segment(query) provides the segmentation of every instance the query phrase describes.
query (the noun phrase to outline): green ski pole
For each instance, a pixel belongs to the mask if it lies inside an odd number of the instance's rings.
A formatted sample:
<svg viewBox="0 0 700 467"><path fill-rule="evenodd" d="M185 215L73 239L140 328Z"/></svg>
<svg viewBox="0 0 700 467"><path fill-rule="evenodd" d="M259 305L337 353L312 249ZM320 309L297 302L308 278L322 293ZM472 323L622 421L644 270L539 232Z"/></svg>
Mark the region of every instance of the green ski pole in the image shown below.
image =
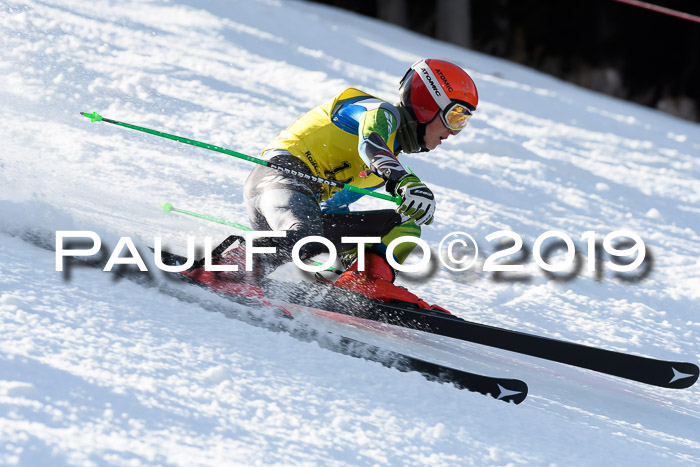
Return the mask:
<svg viewBox="0 0 700 467"><path fill-rule="evenodd" d="M88 118L93 122L105 122L131 129L202 148L221 153L251 162L290 174L296 177L307 179L319 183L342 189L351 191L401 204L401 198L357 187L344 183L335 180L327 179L304 173L257 158L224 148L217 146L143 127L138 126L118 121L103 117L96 112L89 113L85 112L81 112L82 115Z"/></svg>
<svg viewBox="0 0 700 467"><path fill-rule="evenodd" d="M182 209L174 207L171 203L167 202L162 205L162 210L167 213L175 212L201 219L220 224L233 227L245 231L252 231L252 228L244 225L228 221L208 215ZM333 267L330 267L325 270L334 272L340 275L343 271ZM316 261L312 261L312 265L318 266L322 264Z"/></svg>
<svg viewBox="0 0 700 467"><path fill-rule="evenodd" d="M171 203L167 202L162 205L163 211L167 213L172 212L176 212L198 218L243 230L246 231L252 231L253 229L247 226L240 224L228 221L218 218L211 216L190 211L174 207Z"/></svg>

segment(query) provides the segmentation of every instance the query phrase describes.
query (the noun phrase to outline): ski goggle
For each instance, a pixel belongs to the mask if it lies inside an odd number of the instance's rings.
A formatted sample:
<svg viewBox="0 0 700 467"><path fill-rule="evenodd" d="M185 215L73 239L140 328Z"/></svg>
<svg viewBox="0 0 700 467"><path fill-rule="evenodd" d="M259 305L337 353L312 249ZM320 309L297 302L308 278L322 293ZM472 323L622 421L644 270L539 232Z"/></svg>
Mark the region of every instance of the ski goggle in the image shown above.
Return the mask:
<svg viewBox="0 0 700 467"><path fill-rule="evenodd" d="M466 106L457 102L453 102L440 112L440 116L443 123L448 129L455 131L460 131L466 127L471 119L472 113Z"/></svg>

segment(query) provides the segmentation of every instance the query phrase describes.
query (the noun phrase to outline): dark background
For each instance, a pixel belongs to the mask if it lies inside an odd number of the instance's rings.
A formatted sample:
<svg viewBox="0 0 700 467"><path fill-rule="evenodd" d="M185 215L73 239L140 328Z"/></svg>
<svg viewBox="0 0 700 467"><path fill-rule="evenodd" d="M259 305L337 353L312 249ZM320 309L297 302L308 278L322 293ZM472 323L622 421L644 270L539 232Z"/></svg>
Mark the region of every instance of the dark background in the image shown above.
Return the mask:
<svg viewBox="0 0 700 467"><path fill-rule="evenodd" d="M523 64L587 88L656 108L686 119L700 121L700 24L610 0L437 0L433 1L387 0L314 0L387 21L419 33ZM649 3L700 16L700 0L646 0Z"/></svg>

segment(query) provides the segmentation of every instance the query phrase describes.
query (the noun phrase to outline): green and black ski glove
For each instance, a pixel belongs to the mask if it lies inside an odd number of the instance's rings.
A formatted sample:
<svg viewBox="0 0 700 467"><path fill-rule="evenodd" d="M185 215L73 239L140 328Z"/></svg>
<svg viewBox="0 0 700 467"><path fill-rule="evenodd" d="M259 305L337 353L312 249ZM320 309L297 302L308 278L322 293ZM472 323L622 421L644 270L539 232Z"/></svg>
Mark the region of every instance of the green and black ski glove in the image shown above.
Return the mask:
<svg viewBox="0 0 700 467"><path fill-rule="evenodd" d="M402 202L396 210L398 213L413 219L416 225L428 225L432 222L435 210L435 198L431 190L414 174L407 174L397 182L394 195L401 197Z"/></svg>

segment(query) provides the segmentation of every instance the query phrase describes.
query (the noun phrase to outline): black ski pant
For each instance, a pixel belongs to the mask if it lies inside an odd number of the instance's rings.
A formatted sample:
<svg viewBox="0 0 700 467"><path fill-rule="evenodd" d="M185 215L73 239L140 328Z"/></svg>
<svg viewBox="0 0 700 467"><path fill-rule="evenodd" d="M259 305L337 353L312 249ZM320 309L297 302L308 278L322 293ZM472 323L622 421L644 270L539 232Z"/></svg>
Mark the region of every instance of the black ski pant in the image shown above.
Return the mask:
<svg viewBox="0 0 700 467"><path fill-rule="evenodd" d="M402 222L401 216L391 209L361 212L337 213L322 213L318 200L321 190L318 183L264 166L256 166L249 175L245 183L244 198L251 223L254 230L262 231L269 230L286 231L287 236L283 238L269 238L256 240L256 246L276 246L278 253L270 258L275 267L291 261L291 252L295 243L307 236L322 236L331 241L339 253L352 249L357 244L343 244L340 239L345 236L366 237L382 237ZM285 151L275 150L267 159L271 162L304 173L311 175L311 171L305 163ZM308 243L299 251L302 261L325 251L325 247L318 243Z"/></svg>

